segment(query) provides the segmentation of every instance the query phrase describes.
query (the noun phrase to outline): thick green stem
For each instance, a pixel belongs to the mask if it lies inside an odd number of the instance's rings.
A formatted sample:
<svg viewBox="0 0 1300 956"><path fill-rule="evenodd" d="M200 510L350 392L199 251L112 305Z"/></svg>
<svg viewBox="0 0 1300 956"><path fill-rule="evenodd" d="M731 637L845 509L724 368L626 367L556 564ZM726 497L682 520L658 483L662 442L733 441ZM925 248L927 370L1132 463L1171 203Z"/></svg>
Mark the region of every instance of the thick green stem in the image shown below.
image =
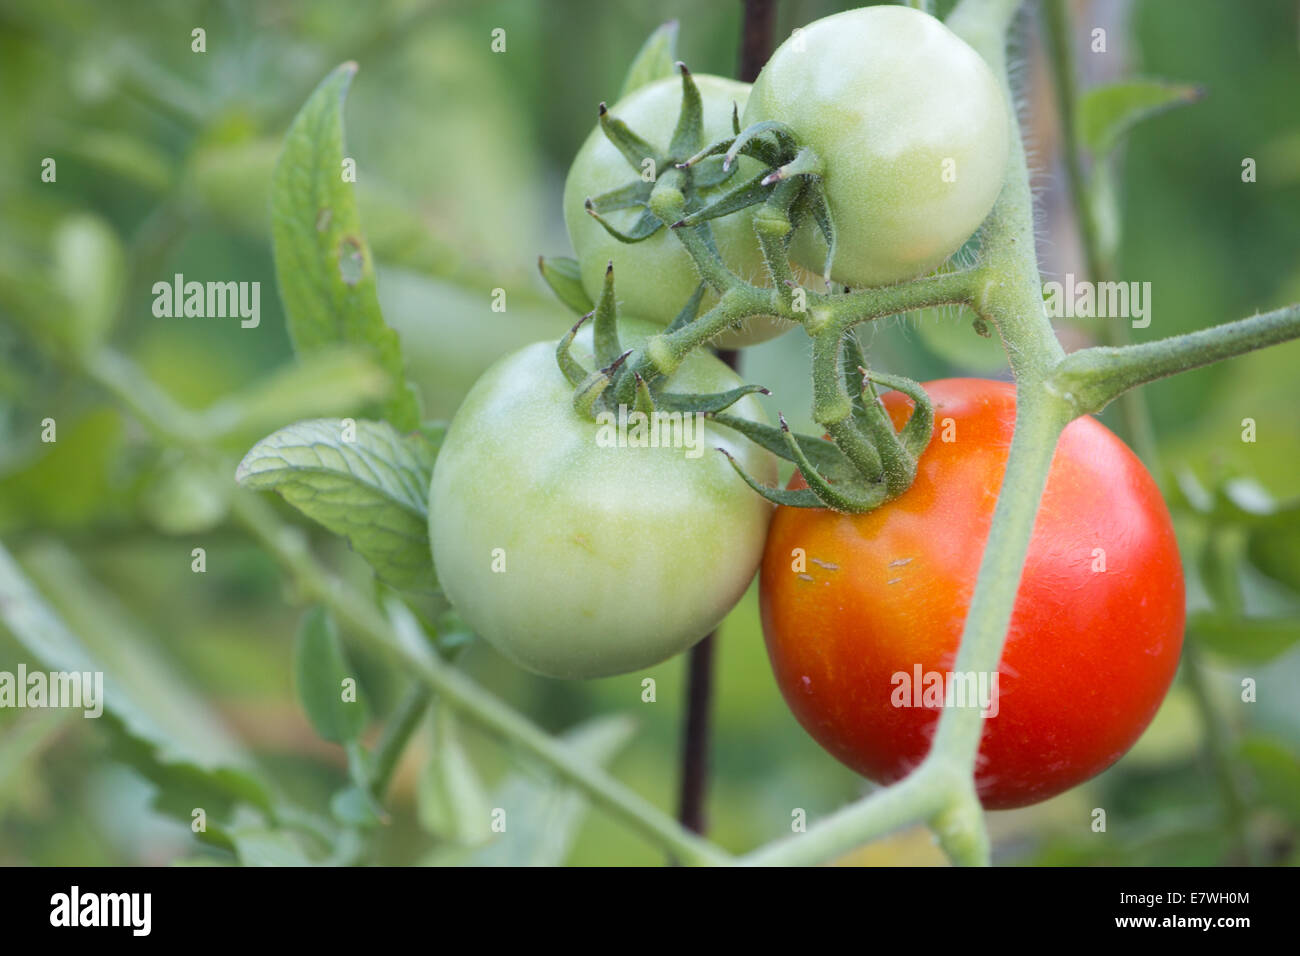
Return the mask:
<svg viewBox="0 0 1300 956"><path fill-rule="evenodd" d="M1198 331L1157 341L1122 347L1099 347L1086 349L1070 354L1051 377L1050 387L1076 408L1076 414L1097 413L1118 396L1142 384L1261 348L1300 338L1300 304Z"/></svg>
<svg viewBox="0 0 1300 956"><path fill-rule="evenodd" d="M959 673L995 673L998 668L1039 503L1059 435L1072 416L1067 406L1055 400L1044 388L1020 384L1015 428L1007 463L979 571L975 591L966 618L954 670ZM962 766L973 768L984 721L979 708L945 708L931 753L958 760Z"/></svg>

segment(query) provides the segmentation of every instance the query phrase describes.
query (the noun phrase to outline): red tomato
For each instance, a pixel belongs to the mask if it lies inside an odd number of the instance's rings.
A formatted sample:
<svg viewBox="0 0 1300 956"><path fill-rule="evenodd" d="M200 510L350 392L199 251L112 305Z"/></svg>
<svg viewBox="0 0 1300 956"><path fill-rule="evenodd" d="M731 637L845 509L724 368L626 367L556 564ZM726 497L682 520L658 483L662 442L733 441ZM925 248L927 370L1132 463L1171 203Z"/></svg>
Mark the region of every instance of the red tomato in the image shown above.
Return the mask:
<svg viewBox="0 0 1300 956"><path fill-rule="evenodd" d="M888 784L906 776L925 757L938 722L941 698L926 698L910 684L948 685L1014 431L1015 389L1007 383L952 378L924 385L935 406L935 431L912 487L897 499L865 515L844 515L821 509L779 508L772 521L761 571L761 609L768 651L780 689L799 722L831 754L869 779ZM1130 748L1155 714L1174 676L1181 648L1185 609L1181 565L1170 517L1153 479L1136 456L1095 418L1081 418L1068 425L1055 453L996 679L996 715L986 717L976 769L976 787L986 809L1031 805L1079 784L1113 764ZM897 427L907 418L911 402L891 392L882 399ZM984 675L985 687L992 690L995 675Z"/></svg>

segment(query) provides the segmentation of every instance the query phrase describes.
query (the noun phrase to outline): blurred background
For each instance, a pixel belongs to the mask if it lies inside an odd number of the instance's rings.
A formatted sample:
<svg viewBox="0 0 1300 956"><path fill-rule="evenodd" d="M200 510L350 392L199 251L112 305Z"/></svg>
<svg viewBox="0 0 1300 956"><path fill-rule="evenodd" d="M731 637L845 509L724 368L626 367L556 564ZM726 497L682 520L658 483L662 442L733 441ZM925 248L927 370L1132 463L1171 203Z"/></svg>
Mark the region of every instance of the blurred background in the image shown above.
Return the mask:
<svg viewBox="0 0 1300 956"><path fill-rule="evenodd" d="M530 341L555 338L573 322L536 275L537 255L570 255L559 206L565 169L645 37L665 19L681 19L680 54L694 71L735 75L741 3L625 0L493 0L372 2L0 0L0 68L6 125L0 166L0 539L50 606L79 637L129 673L136 693L168 702L305 810L322 815L346 780L343 750L318 739L293 696L290 652L300 612L274 561L227 519L228 490L197 475L182 450L161 446L135 419L38 342L40 327L76 319L108 326L109 340L180 404L198 410L249 388L293 359L275 287L268 212L269 179L286 126L322 76L347 58L361 65L345 110L348 154L357 158L362 219L378 266L380 298L431 418L448 418L475 377L499 355ZM1155 722L1127 758L1091 783L1033 808L990 815L996 862L1141 864L1294 863L1300 860L1300 471L1300 345L1290 344L1148 387L1158 463L1189 569L1190 657ZM1117 160L1122 232L1116 278L1152 283L1152 322L1135 339L1163 337L1300 301L1300 9L1294 0L1097 0L1072 4L1082 86L1139 74L1203 86L1204 99L1137 126ZM160 864L233 860L196 842L111 724L61 712L0 709L0 865ZM791 806L816 819L870 787L821 751L793 721L770 676L752 592L723 625L718 648L710 834L728 850L744 851L789 832ZM564 684L524 674L478 642L461 659L474 678L555 733L604 714L636 722L609 765L632 788L673 811L685 660L611 680ZM1086 275L1063 173L1059 128L1036 2L1029 2L1015 41L1022 112L1038 189L1043 276ZM432 733L421 731L399 770L389 804L393 816L361 858L389 864L490 860L438 813ZM949 310L880 322L863 332L877 366L921 380L952 375L1005 376L1000 347L972 332L969 316ZM151 284L172 277L261 281L261 326L254 332L231 320L155 319ZM560 834L571 863L661 863L662 854L604 816L555 801L537 828ZM794 428L810 429L806 339L798 332L743 353L743 376L771 387ZM484 793L547 782L467 725L460 755ZM925 829L909 830L849 855L849 863L943 864ZM348 644L374 713L388 713L402 687L385 663ZM365 587L369 570L335 538L312 527L312 545L325 561ZM829 0L781 0L776 35L850 5ZM39 660L0 625L0 671ZM1068 349L1097 341L1099 319L1058 323ZM1108 808L1108 833L1089 831L1091 807ZM658 679L658 703L641 703L641 677ZM191 548L207 548L207 574L191 573ZM1107 30L1107 54L1090 53L1091 28ZM57 157L57 183L41 182L42 158ZM508 289L508 312L491 311L491 289ZM58 443L40 442L43 419L57 419ZM191 53L193 28L206 29L207 53ZM490 32L505 28L507 52L490 52ZM1242 158L1257 160L1257 182L1242 183ZM1256 681L1257 702L1241 702L1242 678ZM1257 441L1241 440L1245 418L1255 420Z"/></svg>

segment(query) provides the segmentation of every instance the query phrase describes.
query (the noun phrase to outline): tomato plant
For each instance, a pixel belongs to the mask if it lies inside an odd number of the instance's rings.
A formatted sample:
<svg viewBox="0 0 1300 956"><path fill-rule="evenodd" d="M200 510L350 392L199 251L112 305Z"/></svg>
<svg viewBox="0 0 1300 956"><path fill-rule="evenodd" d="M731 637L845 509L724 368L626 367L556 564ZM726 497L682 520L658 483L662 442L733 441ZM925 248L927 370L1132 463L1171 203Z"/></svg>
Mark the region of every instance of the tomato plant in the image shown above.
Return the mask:
<svg viewBox="0 0 1300 956"><path fill-rule="evenodd" d="M578 259L583 286L593 301L599 294L606 267L612 261L619 278L620 307L628 314L666 325L678 314L701 280L690 256L668 229L661 228L648 238L629 244L614 237L585 211L585 200L625 185L633 176L659 176L664 170L635 169L599 126L592 131L572 162L565 184L563 204L565 224ZM613 105L609 111L652 146L666 151L676 126L682 98L681 83L674 77L644 85ZM748 278L763 281L765 272L750 210L714 221L713 238L727 266ZM744 110L750 91L750 85L707 74L694 76L703 107L703 135L707 142L730 134L734 110ZM715 342L723 348L753 344L794 327L790 322L770 317L748 317L738 329L724 333ZM635 221L641 207L611 212L607 218L615 226L627 230ZM757 161L742 156L732 178L743 179L760 168ZM722 185L702 191L704 202L723 191ZM717 300L711 292L704 301L705 308Z"/></svg>
<svg viewBox="0 0 1300 956"><path fill-rule="evenodd" d="M761 604L767 648L781 692L802 725L834 756L875 781L891 784L911 771L928 751L939 712L933 696L921 707L923 686L947 686L985 544L1015 422L1015 390L1009 383L951 378L926 384L939 424L907 493L874 511L850 516L819 509L780 508L773 520L762 567ZM1035 803L1075 785L1110 766L1132 745L1154 715L1174 675L1183 638L1184 592L1180 560L1168 512L1151 476L1126 446L1099 422L1085 416L1068 425L1059 441L1027 556L1002 659L992 691L976 768L976 787L985 807L996 809ZM893 391L883 401L900 428L911 404Z"/></svg>
<svg viewBox="0 0 1300 956"><path fill-rule="evenodd" d="M437 460L430 492L430 536L442 586L468 624L499 650L525 667L550 676L572 678L607 676L651 666L697 642L713 628L740 598L758 566L771 509L742 483L713 448L722 446L763 474L775 478L775 458L737 436L689 414L662 430L660 447L637 447L641 437L630 427L621 438L614 423L589 420L573 409L573 387L557 368L555 343L537 343L501 360L474 385L453 420ZM741 384L735 374L716 358L697 351L669 382L669 391L722 391ZM635 345L657 329L653 324L623 319L620 331L626 344ZM760 421L764 416L752 397L735 405L737 413ZM590 327L579 335L574 353L591 356Z"/></svg>
<svg viewBox="0 0 1300 956"><path fill-rule="evenodd" d="M1009 112L1000 86L981 56L937 19L907 7L883 5L844 12L819 20L797 32L777 49L754 83L741 125L773 120L784 124L821 159L823 183L835 230L833 279L851 286L880 286L930 271L956 252L988 215L1004 181L1009 141ZM792 253L801 265L820 272L826 259L826 246L817 229L807 222L796 236Z"/></svg>

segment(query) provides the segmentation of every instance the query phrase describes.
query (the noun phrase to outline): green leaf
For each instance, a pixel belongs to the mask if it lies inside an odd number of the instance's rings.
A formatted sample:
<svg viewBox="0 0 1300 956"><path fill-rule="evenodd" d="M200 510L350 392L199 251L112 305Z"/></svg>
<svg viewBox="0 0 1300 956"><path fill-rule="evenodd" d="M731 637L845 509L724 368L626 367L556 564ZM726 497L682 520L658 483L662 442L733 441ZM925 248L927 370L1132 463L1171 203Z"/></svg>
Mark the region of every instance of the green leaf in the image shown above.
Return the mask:
<svg viewBox="0 0 1300 956"><path fill-rule="evenodd" d="M582 285L579 265L575 259L564 257L539 257L538 264L542 276L561 303L580 315L591 312L594 306Z"/></svg>
<svg viewBox="0 0 1300 956"><path fill-rule="evenodd" d="M304 514L348 540L352 548L365 558L382 578L397 587L417 591L431 591L436 585L428 539L427 498L436 448L421 430L403 436L385 422L356 421L354 430L338 420L322 419L300 422L277 431L253 446L238 466L235 479L249 489L276 491Z"/></svg>
<svg viewBox="0 0 1300 956"><path fill-rule="evenodd" d="M646 40L627 71L619 97L621 99L640 88L658 80L675 75L676 71L675 64L678 58L676 53L679 24L674 20L661 25Z"/></svg>
<svg viewBox="0 0 1300 956"><path fill-rule="evenodd" d="M1300 642L1300 618L1242 618L1208 612L1191 615L1188 621L1188 630L1191 636L1212 651L1236 662L1247 663L1263 663L1278 657Z"/></svg>
<svg viewBox="0 0 1300 956"><path fill-rule="evenodd" d="M292 123L272 179L272 234L278 282L295 350L305 354L327 346L344 344L368 346L397 387L381 414L400 429L414 428L420 419L415 395L405 385L398 335L384 323L377 296L373 261L362 231L353 184L343 179L344 160L342 103L357 68L355 63L346 63L335 69L315 90Z"/></svg>
<svg viewBox="0 0 1300 956"><path fill-rule="evenodd" d="M309 719L319 735L330 742L346 744L357 740L367 723L368 715L364 699L356 695L355 674L345 656L335 623L327 610L318 606L307 610L299 629L294 650L295 691ZM351 700L345 699L344 683L350 680L353 693Z"/></svg>
<svg viewBox="0 0 1300 956"><path fill-rule="evenodd" d="M549 776L517 772L510 775L492 795L491 806L505 811L505 831L493 834L492 841L471 853L439 854L428 862L456 862L477 866L559 866L567 860L582 824L589 803L582 794ZM591 763L604 766L629 742L635 730L635 723L629 717L619 715L594 719L562 735L564 744Z"/></svg>
<svg viewBox="0 0 1300 956"><path fill-rule="evenodd" d="M1261 735L1254 735L1244 738L1239 745L1240 756L1250 765L1259 784L1259 801L1278 807L1294 820L1300 822L1300 762L1290 748L1272 738Z"/></svg>
<svg viewBox="0 0 1300 956"><path fill-rule="evenodd" d="M451 709L443 705L438 707L433 721L434 733L434 753L420 780L417 807L418 819L425 830L442 840L464 846L478 846L490 837L490 818L492 806L473 765L461 744L457 724Z"/></svg>
<svg viewBox="0 0 1300 956"><path fill-rule="evenodd" d="M1080 99L1077 120L1079 140L1099 159L1112 152L1126 132L1140 122L1173 107L1196 102L1204 93L1199 86L1172 83L1160 80L1139 80L1122 81L1089 89Z"/></svg>

